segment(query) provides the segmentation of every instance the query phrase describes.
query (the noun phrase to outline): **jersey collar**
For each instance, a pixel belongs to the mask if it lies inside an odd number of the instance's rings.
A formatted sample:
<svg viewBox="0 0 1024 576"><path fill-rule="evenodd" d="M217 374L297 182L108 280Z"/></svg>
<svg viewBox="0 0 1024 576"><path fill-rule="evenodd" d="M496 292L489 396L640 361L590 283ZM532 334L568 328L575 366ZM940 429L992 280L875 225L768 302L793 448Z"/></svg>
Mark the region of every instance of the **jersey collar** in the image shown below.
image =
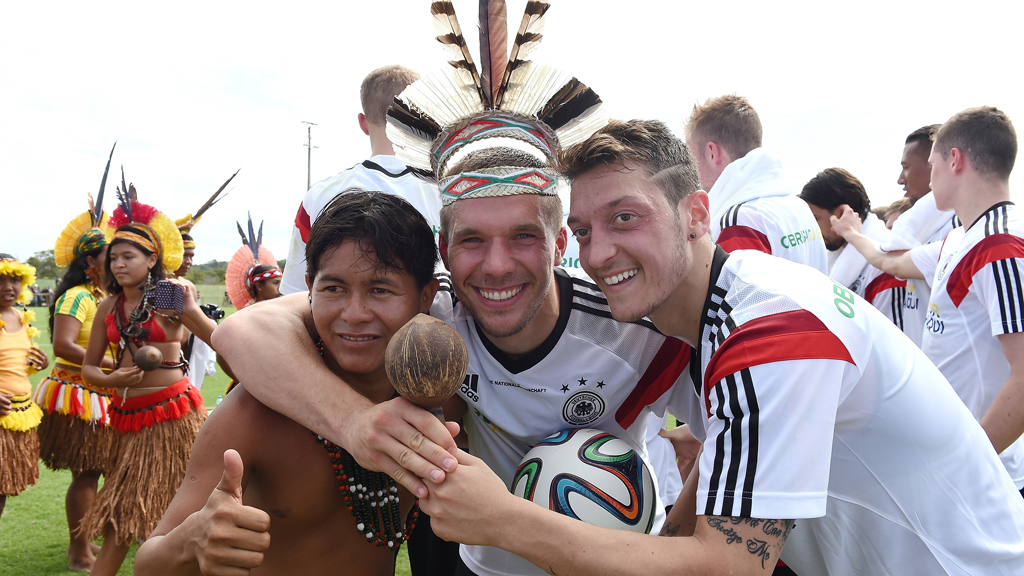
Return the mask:
<svg viewBox="0 0 1024 576"><path fill-rule="evenodd" d="M693 347L690 365L691 377L695 387L699 388L702 381L702 353L706 338L714 321L719 318L719 313L728 288L717 286L723 268L729 256L721 247L716 245L711 267L707 293L702 312L699 330L700 335L697 345Z"/></svg>
<svg viewBox="0 0 1024 576"><path fill-rule="evenodd" d="M474 322L477 334L488 353L506 370L513 375L526 371L540 363L554 348L562 336L568 323L573 304L573 294L572 281L564 271L556 268L554 272L555 280L555 286L559 292L559 317L553 330L540 346L520 358L512 358L490 341L477 324Z"/></svg>
<svg viewBox="0 0 1024 576"><path fill-rule="evenodd" d="M972 224L966 228L969 230L976 224L984 217L998 208L1004 206L1011 206L1015 204L1011 201L1002 201L995 204L990 207L977 217L975 221L971 223Z"/></svg>

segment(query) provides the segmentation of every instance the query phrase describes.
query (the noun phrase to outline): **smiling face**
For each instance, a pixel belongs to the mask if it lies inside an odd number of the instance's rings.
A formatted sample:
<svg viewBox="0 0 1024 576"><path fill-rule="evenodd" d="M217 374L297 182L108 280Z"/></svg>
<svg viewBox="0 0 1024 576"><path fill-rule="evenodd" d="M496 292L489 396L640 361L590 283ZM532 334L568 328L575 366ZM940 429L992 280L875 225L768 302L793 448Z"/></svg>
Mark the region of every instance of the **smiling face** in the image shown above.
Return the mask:
<svg viewBox="0 0 1024 576"><path fill-rule="evenodd" d="M154 254L146 255L138 248L128 242L118 242L111 245L107 255L110 271L118 285L122 287L136 287L145 283L151 270L158 262L158 256Z"/></svg>
<svg viewBox="0 0 1024 576"><path fill-rule="evenodd" d="M428 312L436 286L436 282L419 289L414 278L406 272L379 267L373 252L365 252L357 242L349 240L325 252L320 261L320 266L310 288L311 308L315 326L324 344L325 358L332 369L339 370L357 380L369 378L375 382L388 381L383 368L386 347L394 333L416 314Z"/></svg>
<svg viewBox="0 0 1024 576"><path fill-rule="evenodd" d="M930 192L930 168L928 160L930 150L922 147L921 143L916 141L906 144L901 161L902 170L898 179L898 184L902 185L906 197L915 202Z"/></svg>
<svg viewBox="0 0 1024 576"><path fill-rule="evenodd" d="M681 221L678 208L670 206L663 192L637 163L626 162L625 166L609 165L598 167L577 178L572 185L569 226L579 243L581 265L605 294L616 321L634 321L649 315L665 302L680 283L691 257L687 242L688 234ZM684 203L691 201L692 195L684 199ZM704 236L702 232L695 232L698 237Z"/></svg>
<svg viewBox="0 0 1024 576"><path fill-rule="evenodd" d="M511 196L460 200L449 208L454 210L450 238L442 238L441 252L452 276L453 287L459 299L472 315L477 325L488 335L497 338L507 338L522 333L535 318L547 299L558 299L552 288L554 281L553 266L561 260L568 237L562 228L556 233L546 226L541 209L541 197L531 194ZM557 319L557 305L553 311Z"/></svg>
<svg viewBox="0 0 1024 576"><path fill-rule="evenodd" d="M0 308L10 308L14 306L22 291L22 281L21 277L8 276L4 275L0 277Z"/></svg>

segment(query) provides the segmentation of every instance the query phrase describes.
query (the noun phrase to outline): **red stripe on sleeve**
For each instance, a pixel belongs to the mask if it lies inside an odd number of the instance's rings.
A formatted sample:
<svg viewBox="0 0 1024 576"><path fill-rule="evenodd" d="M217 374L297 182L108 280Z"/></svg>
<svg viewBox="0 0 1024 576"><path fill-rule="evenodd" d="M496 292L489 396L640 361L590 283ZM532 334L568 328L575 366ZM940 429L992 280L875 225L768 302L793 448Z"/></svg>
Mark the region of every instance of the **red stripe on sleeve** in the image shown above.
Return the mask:
<svg viewBox="0 0 1024 576"><path fill-rule="evenodd" d="M865 289L865 300L873 304L875 297L886 290L906 286L906 280L899 279L887 273L883 273L874 279Z"/></svg>
<svg viewBox="0 0 1024 576"><path fill-rule="evenodd" d="M758 230L745 226L735 225L723 229L716 243L724 250L729 253L738 250L757 250L768 254L772 254L770 242L767 236Z"/></svg>
<svg viewBox="0 0 1024 576"><path fill-rule="evenodd" d="M645 407L653 403L671 388L686 368L690 360L691 350L690 346L674 338L667 338L632 391L616 412L616 422L625 429L632 425Z"/></svg>
<svg viewBox="0 0 1024 576"><path fill-rule="evenodd" d="M705 371L704 396L708 417L711 416L710 392L715 385L727 376L751 367L780 361L810 359L832 359L855 363L844 344L816 317L808 311L803 309L753 319L740 326L728 336L723 344L713 355Z"/></svg>
<svg viewBox="0 0 1024 576"><path fill-rule="evenodd" d="M949 295L954 305L958 307L968 293L973 282L973 278L977 272L990 263L1011 258L1024 258L1024 239L1010 234L1001 233L991 235L985 238L972 248L956 266L950 274L946 288Z"/></svg>
<svg viewBox="0 0 1024 576"><path fill-rule="evenodd" d="M295 218L295 224L299 231L303 242L308 244L308 239L311 227L311 223L310 218L303 205L301 203Z"/></svg>

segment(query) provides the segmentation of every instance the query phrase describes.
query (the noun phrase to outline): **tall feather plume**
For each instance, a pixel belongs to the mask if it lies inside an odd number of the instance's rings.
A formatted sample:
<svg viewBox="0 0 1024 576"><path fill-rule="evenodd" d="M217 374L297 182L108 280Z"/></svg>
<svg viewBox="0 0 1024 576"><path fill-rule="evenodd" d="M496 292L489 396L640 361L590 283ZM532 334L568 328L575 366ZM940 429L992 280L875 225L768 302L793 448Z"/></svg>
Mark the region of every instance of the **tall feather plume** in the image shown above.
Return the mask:
<svg viewBox="0 0 1024 576"><path fill-rule="evenodd" d="M544 19L546 13L550 6L550 2L543 0L531 0L527 3L524 13L523 19L517 32L511 51L508 62L504 70L501 83L494 99L494 107L497 108L501 106L510 81L512 72L524 64L531 53L536 49L543 37Z"/></svg>
<svg viewBox="0 0 1024 576"><path fill-rule="evenodd" d="M241 170L239 169L221 185L219 189L194 213L192 220L197 222L203 214L215 204L224 198L227 194L222 197L220 197L221 192L223 191L238 173Z"/></svg>
<svg viewBox="0 0 1024 576"><path fill-rule="evenodd" d="M132 213L132 199L125 181L123 166L121 168L122 175L121 180L122 180L121 185L117 190L117 197L124 212L127 217L129 222L133 222Z"/></svg>
<svg viewBox="0 0 1024 576"><path fill-rule="evenodd" d="M477 69L456 16L452 0L438 0L431 3L431 10L434 20L436 38L442 45L450 57L449 64L458 71L464 82L474 84L482 103L486 103L490 100L485 96Z"/></svg>
<svg viewBox="0 0 1024 576"><path fill-rule="evenodd" d="M90 214L92 226L95 227L99 226L102 216L105 187L109 171L113 153L116 146L116 140L110 153L101 182L97 197L94 203L90 194Z"/></svg>
<svg viewBox="0 0 1024 576"><path fill-rule="evenodd" d="M486 99L484 104L493 108L495 104L508 61L507 39L508 33L506 5L505 0L479 0L479 26L481 61L481 86Z"/></svg>
<svg viewBox="0 0 1024 576"><path fill-rule="evenodd" d="M243 244L249 248L253 255L254 262L259 260L259 250L262 243L263 229L263 223L261 220L258 236L254 229L251 213L248 213L248 237L240 224L236 222L237 228L242 240Z"/></svg>

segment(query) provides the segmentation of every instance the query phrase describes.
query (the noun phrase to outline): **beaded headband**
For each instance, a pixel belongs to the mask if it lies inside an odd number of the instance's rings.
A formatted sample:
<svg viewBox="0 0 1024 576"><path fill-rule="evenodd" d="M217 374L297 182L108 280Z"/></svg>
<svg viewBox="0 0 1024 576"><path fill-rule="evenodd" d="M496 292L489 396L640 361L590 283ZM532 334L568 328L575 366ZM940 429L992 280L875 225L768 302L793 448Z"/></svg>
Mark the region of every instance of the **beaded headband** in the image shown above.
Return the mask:
<svg viewBox="0 0 1024 576"><path fill-rule="evenodd" d="M439 183L443 205L446 206L460 199L471 198L505 196L524 194L557 195L557 174L548 168L529 168L501 166L456 174L442 179Z"/></svg>
<svg viewBox="0 0 1024 576"><path fill-rule="evenodd" d="M467 46L450 0L437 0L431 6L436 37L448 53L450 65L409 85L395 100L387 114L387 135L394 147L396 156L412 169L439 180L444 204L471 197L554 193L556 175L550 170L513 168L522 172L510 176L506 167L444 177L447 166L457 152L472 143L491 138L510 138L532 145L550 164L561 149L583 141L606 124L608 120L601 100L593 90L569 75L526 59L540 43L549 1L530 0L509 53L507 49L508 32L504 0L489 0L480 2L480 43L482 55L479 71Z"/></svg>
<svg viewBox="0 0 1024 576"><path fill-rule="evenodd" d="M253 291L253 286L264 280L277 277L282 277L284 273L279 269L272 269L256 275L252 274L259 265L260 264L254 264L251 268L246 278L246 285L251 294Z"/></svg>
<svg viewBox="0 0 1024 576"><path fill-rule="evenodd" d="M151 239L147 237L130 230L119 230L114 233L113 240L127 240L139 245L149 251L160 255L160 251L156 243ZM138 223L134 225L141 227Z"/></svg>

